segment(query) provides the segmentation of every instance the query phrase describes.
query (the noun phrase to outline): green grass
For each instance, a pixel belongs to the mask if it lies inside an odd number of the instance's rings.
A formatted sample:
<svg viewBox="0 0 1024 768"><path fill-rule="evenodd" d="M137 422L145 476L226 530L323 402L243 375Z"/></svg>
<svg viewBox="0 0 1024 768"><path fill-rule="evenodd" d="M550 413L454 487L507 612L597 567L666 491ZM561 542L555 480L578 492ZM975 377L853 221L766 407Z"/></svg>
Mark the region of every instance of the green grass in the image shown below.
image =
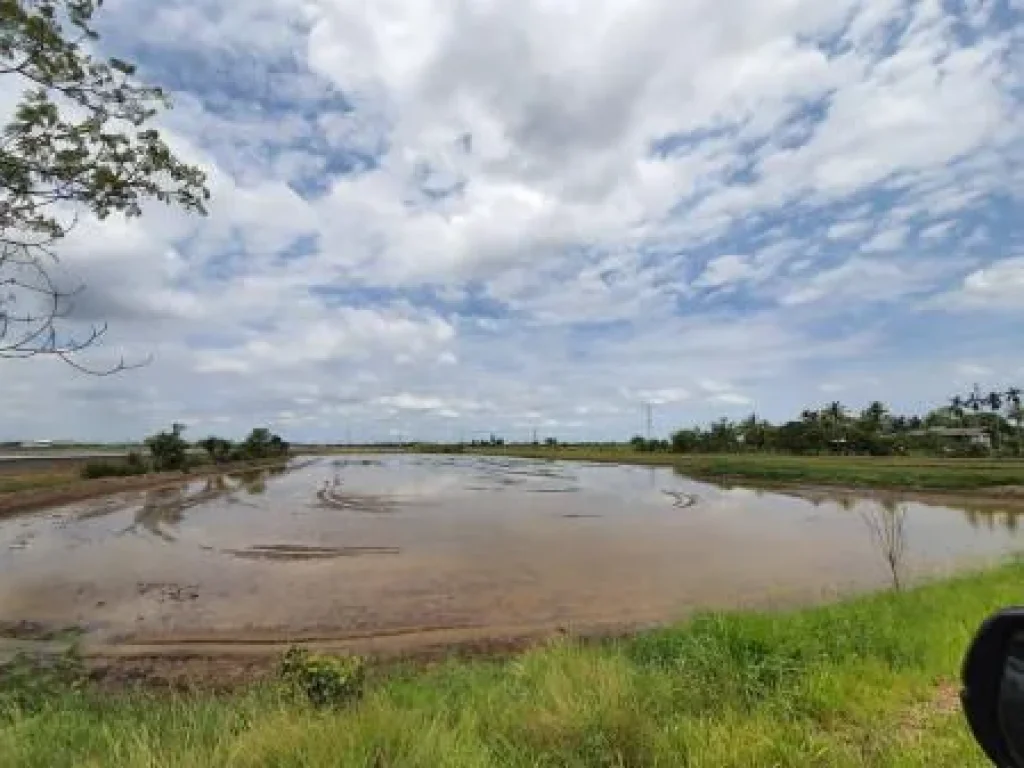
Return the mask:
<svg viewBox="0 0 1024 768"><path fill-rule="evenodd" d="M962 652L981 619L995 608L1020 601L1024 564L1015 563L899 594L878 594L831 606L784 613L707 614L673 628L591 646L564 641L501 661L452 661L427 669L392 669L372 674L361 702L335 710L316 710L265 686L230 696L72 693L41 697L0 718L0 766L77 766L497 766L985 766L955 703L956 681Z"/></svg>
<svg viewBox="0 0 1024 768"><path fill-rule="evenodd" d="M59 472L36 472L5 476L0 474L0 494L45 488L53 488L72 484L81 480L77 471L61 471Z"/></svg>
<svg viewBox="0 0 1024 768"><path fill-rule="evenodd" d="M477 449L480 454L539 458L673 466L686 475L701 479L751 481L769 484L812 484L931 491L968 491L1003 486L1024 485L1024 461L1013 459L949 459L921 457L792 456L763 454L709 455L658 453L638 453L625 447L605 448L574 448L512 447Z"/></svg>

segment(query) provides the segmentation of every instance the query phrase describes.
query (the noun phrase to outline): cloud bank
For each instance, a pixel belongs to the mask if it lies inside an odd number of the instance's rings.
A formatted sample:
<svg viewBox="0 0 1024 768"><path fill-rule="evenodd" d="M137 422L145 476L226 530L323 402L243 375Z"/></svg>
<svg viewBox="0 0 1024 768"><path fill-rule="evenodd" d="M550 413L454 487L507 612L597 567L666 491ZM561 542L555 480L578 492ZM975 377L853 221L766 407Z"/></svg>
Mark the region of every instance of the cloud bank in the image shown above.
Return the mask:
<svg viewBox="0 0 1024 768"><path fill-rule="evenodd" d="M565 0L379 0L172 0L159 4L127 0L102 9L98 22L106 50L139 62L141 74L174 92L176 108L161 119L177 150L209 171L214 199L208 219L192 220L155 205L143 219L83 223L63 247L63 264L89 286L77 307L77 321L110 320L107 342L90 357L155 354L151 366L113 378L91 380L51 362L3 362L4 432L11 436L126 439L179 419L197 436L267 424L295 440L467 437L493 432L524 440L535 430L569 439L622 437L642 429L642 402L654 403L657 430L723 414L782 417L807 404L841 396L854 405L880 397L907 409L939 403L981 369L992 386L1024 380L1018 342L1024 307L1024 9L1019 0L948 3L929 0L695 0Z"/></svg>

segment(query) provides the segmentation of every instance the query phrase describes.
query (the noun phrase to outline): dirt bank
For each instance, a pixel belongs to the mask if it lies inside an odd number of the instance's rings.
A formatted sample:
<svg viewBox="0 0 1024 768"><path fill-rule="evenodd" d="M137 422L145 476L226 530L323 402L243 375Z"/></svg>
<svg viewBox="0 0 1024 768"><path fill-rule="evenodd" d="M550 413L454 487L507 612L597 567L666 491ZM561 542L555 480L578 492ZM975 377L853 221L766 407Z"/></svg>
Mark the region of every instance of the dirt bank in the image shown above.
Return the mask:
<svg viewBox="0 0 1024 768"><path fill-rule="evenodd" d="M187 475L180 472L151 473L146 475L92 479L67 478L50 487L32 488L0 493L0 517L35 511L98 498L122 492L141 491L175 487L186 480L203 479L229 472L241 472L279 465L280 461L273 462L243 463L196 468Z"/></svg>

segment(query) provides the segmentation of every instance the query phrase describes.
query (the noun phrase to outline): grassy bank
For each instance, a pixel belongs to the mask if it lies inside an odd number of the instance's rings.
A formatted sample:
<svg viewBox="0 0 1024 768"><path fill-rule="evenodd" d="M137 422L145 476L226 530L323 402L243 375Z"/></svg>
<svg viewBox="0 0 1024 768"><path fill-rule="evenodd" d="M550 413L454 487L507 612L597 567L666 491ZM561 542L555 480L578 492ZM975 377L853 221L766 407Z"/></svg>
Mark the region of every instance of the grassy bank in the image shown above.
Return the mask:
<svg viewBox="0 0 1024 768"><path fill-rule="evenodd" d="M919 458L915 457L796 456L763 454L707 455L661 453L640 453L624 447L609 448L539 447L479 448L481 454L553 459L624 463L675 467L682 473L699 479L749 481L770 484L806 484L930 491L972 491L1009 486L1024 486L1024 462L1017 460Z"/></svg>
<svg viewBox="0 0 1024 768"><path fill-rule="evenodd" d="M394 670L372 674L362 701L337 710L316 710L265 685L232 696L70 693L21 701L23 708L0 715L0 764L7 766L425 766L981 766L985 764L965 727L956 700L959 659L975 627L992 609L1020 600L1024 564L1011 564L992 571L926 586L904 594L880 594L832 606L782 614L708 614L678 627L585 648L566 640L505 661L453 661L428 669Z"/></svg>

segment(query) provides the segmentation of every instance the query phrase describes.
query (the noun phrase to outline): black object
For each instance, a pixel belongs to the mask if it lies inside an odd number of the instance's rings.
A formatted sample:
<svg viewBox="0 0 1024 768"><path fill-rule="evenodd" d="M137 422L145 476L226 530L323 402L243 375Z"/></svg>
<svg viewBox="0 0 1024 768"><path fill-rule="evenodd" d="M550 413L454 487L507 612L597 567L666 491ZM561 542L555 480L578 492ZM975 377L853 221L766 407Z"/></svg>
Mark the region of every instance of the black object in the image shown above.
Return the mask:
<svg viewBox="0 0 1024 768"><path fill-rule="evenodd" d="M1024 606L1002 610L989 618L981 625L965 656L962 671L963 689L960 697L965 714L975 737L990 759L1000 768L1024 768Z"/></svg>

